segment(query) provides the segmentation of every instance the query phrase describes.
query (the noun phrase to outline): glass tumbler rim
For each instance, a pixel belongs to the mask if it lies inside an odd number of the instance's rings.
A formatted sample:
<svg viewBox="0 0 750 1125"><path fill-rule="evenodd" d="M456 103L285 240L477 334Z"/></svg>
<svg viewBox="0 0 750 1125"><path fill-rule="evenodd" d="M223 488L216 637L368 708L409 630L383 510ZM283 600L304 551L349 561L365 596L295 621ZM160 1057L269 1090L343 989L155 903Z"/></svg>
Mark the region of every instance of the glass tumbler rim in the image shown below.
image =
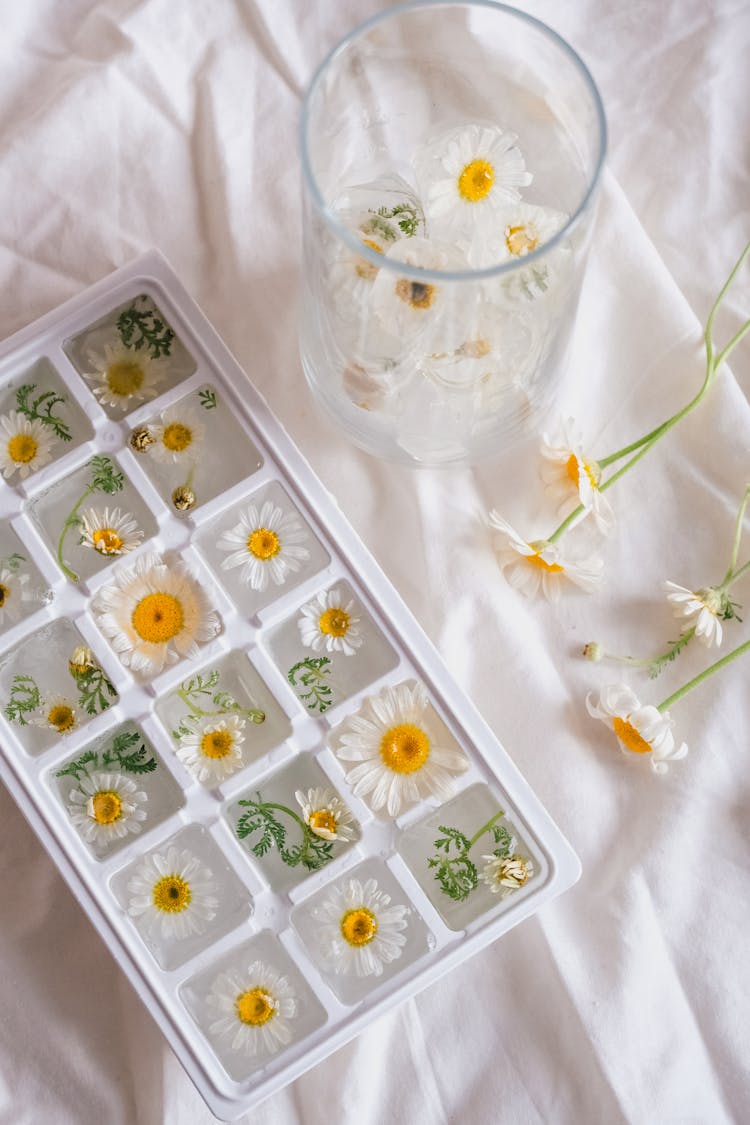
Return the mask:
<svg viewBox="0 0 750 1125"><path fill-rule="evenodd" d="M314 72L304 96L299 123L299 146L304 184L317 211L332 233L358 255L379 268L422 281L451 282L467 282L511 275L534 264L567 239L589 210L600 182L607 151L607 122L601 95L590 71L574 48L558 33L541 20L498 0L407 0L381 11L355 27L330 50ZM401 15L421 9L459 7L495 10L517 19L537 29L562 51L580 74L591 97L597 123L598 147L595 163L580 201L562 228L539 248L524 255L522 259L485 268L456 271L428 269L390 260L367 246L335 216L324 199L311 165L308 138L312 102L330 66L356 41L381 24Z"/></svg>

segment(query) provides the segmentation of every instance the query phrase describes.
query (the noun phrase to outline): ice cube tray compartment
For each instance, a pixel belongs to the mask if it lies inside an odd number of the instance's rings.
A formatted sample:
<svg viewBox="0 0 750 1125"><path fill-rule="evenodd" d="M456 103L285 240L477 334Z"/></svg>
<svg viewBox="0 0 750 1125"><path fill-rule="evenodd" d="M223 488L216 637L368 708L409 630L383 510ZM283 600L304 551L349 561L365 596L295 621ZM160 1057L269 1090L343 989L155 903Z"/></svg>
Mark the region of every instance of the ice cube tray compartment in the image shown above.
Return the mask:
<svg viewBox="0 0 750 1125"><path fill-rule="evenodd" d="M0 587L26 565L35 594L0 624L0 773L215 1114L231 1120L292 1079L363 1028L370 1018L432 981L575 881L578 861L505 754L455 685L405 607L161 256L152 251L7 341L0 351L0 414L15 408L17 391L32 371L68 400L81 437L36 471L0 483ZM151 556L186 565L219 617L219 628L201 642L197 654L145 675L123 663L100 615L111 585ZM423 723L452 780L451 797L436 780L433 793L408 791L390 815L372 785L361 785L359 730L376 731L393 689L416 701L426 691ZM349 902L353 975L338 974L317 937L331 902ZM346 807L347 840L331 841L304 828L306 794L315 790ZM111 341L121 315L130 338L161 341L173 330L174 366L143 363ZM89 507L130 513L114 530L134 548L122 556L91 546L99 526ZM91 374L94 354L119 362L115 391L139 382L154 393L130 404ZM179 903L193 877L196 924L181 934L180 912L155 911L152 902ZM242 986L246 1022L227 1030L228 990ZM109 473L104 457L128 486L88 491L93 472ZM260 528L253 559L278 559L268 570L242 557L242 539ZM267 989L280 991L277 1029L250 1035L269 1021ZM388 752L420 755L420 742L407 722L402 741ZM504 881L495 894L481 876L493 852ZM385 912L379 938L368 931L368 904ZM195 754L204 736L224 766ZM1 569L15 553L25 562ZM294 551L276 551L284 536Z"/></svg>

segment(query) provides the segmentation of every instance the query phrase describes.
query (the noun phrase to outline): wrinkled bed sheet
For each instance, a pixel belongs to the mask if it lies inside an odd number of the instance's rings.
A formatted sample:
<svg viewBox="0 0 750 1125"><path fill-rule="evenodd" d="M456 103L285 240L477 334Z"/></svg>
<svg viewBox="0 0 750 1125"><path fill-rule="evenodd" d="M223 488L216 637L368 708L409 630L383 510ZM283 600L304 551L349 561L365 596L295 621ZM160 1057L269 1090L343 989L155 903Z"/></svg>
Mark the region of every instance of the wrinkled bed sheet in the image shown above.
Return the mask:
<svg viewBox="0 0 750 1125"><path fill-rule="evenodd" d="M151 246L160 246L358 530L467 691L582 856L585 875L574 890L417 998L403 1005L250 1116L255 1125L400 1125L660 1122L720 1125L750 1119L748 1060L748 923L750 664L739 663L674 711L691 754L662 781L626 760L582 705L586 693L610 676L576 654L592 638L617 651L654 650L676 630L659 590L663 578L700 585L723 574L734 510L750 471L750 340L707 401L612 492L619 524L606 546L606 587L594 598L576 594L556 607L525 602L503 583L479 518L490 505L529 532L542 511L536 444L529 443L476 470L415 474L357 453L319 416L302 380L295 341L300 261L296 124L302 88L318 60L343 33L379 7L365 0L220 0L198 5L162 0L30 0L3 7L0 41L0 334L9 334ZM701 380L700 326L715 293L750 233L750 18L745 0L664 0L623 5L615 0L521 3L551 24L580 50L600 84L610 121L610 161L562 404L598 451L616 448L685 402ZM1 1125L199 1125L211 1116L4 789L0 797L0 1117ZM705 663L703 651L689 650L646 695L655 703ZM750 309L750 269L726 305L719 331L727 339Z"/></svg>

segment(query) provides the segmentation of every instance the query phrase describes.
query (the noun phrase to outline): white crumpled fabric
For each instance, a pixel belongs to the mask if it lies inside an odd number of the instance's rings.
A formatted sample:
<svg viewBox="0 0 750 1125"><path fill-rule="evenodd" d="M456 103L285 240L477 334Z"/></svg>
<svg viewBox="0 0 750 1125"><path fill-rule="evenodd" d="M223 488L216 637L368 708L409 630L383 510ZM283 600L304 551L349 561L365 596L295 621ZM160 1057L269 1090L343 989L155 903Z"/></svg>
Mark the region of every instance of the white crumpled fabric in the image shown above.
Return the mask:
<svg viewBox="0 0 750 1125"><path fill-rule="evenodd" d="M154 244L163 250L376 556L468 692L582 856L584 875L576 889L369 1030L245 1119L259 1125L394 1125L660 1122L720 1125L750 1119L747 1035L748 957L749 662L739 663L675 708L676 735L690 744L690 755L661 779L620 754L605 728L587 716L583 698L612 674L578 658L582 643L595 639L614 651L655 651L677 632L659 586L665 577L689 586L718 580L725 570L735 506L750 475L750 339L705 403L610 493L619 522L605 549L606 586L592 598L576 593L555 607L525 602L502 581L480 521L492 505L524 533L541 535L551 527L538 478L539 452L530 442L475 470L417 473L373 460L351 448L317 412L300 374L296 338L300 259L296 127L301 91L315 64L340 36L379 6L366 0L217 0L201 5L161 0L29 0L3 7L0 43L0 333L9 334ZM549 22L582 53L600 84L610 120L611 156L561 409L576 418L594 452L611 451L674 411L701 382L700 323L749 234L750 18L742 0L673 0L625 5L613 0L520 4ZM0 1116L1 1125L198 1125L212 1118L5 790L0 795ZM707 662L705 651L693 646L656 684L627 675L645 702L657 702ZM749 268L718 321L725 340L750 312ZM745 638L749 625L728 624L728 645ZM735 596L748 604L748 580Z"/></svg>

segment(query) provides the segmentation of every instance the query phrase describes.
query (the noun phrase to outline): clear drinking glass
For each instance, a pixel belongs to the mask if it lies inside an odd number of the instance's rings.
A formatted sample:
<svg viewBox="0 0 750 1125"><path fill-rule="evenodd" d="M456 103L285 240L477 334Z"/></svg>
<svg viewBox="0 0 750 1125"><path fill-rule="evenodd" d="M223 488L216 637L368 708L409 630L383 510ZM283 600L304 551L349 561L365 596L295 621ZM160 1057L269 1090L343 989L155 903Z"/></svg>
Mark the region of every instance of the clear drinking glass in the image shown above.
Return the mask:
<svg viewBox="0 0 750 1125"><path fill-rule="evenodd" d="M386 10L350 34L320 66L307 93L302 116L304 291L300 333L303 368L313 391L341 430L362 448L381 457L427 465L467 463L495 453L536 424L552 400L574 319L606 142L606 127L600 96L584 63L558 35L536 19L491 0L417 2Z"/></svg>

